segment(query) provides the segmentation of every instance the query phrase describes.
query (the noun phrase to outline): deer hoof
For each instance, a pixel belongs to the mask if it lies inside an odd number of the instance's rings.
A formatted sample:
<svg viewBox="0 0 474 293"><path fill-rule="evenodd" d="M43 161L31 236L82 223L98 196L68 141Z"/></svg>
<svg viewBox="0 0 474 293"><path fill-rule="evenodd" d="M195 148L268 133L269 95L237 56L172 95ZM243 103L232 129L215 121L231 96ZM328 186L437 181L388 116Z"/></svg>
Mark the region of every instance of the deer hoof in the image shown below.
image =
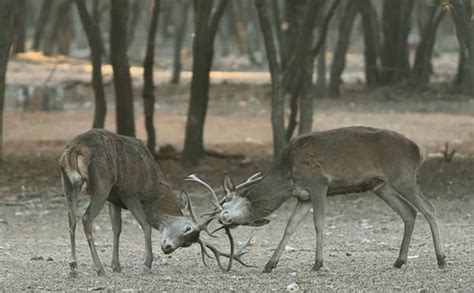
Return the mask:
<svg viewBox="0 0 474 293"><path fill-rule="evenodd" d="M76 278L78 277L77 268L77 263L76 261L72 261L69 263L70 269L70 275L72 278Z"/></svg>
<svg viewBox="0 0 474 293"><path fill-rule="evenodd" d="M70 277L73 278L77 278L78 276L78 272L75 270L71 270L70 273Z"/></svg>
<svg viewBox="0 0 474 293"><path fill-rule="evenodd" d="M120 273L121 271L121 266L119 265L112 265L112 269L114 273Z"/></svg>
<svg viewBox="0 0 474 293"><path fill-rule="evenodd" d="M441 270L442 269L446 268L446 256L444 255L437 255L437 258L438 266Z"/></svg>
<svg viewBox="0 0 474 293"><path fill-rule="evenodd" d="M151 274L152 272L151 268L145 265L143 268L143 272L146 274Z"/></svg>
<svg viewBox="0 0 474 293"><path fill-rule="evenodd" d="M265 266L262 272L263 273L268 273L272 272L273 268L275 268L277 265L277 263L273 263L272 261L269 261Z"/></svg>
<svg viewBox="0 0 474 293"><path fill-rule="evenodd" d="M106 275L104 270L102 269L98 269L97 272L97 276L105 276Z"/></svg>
<svg viewBox="0 0 474 293"><path fill-rule="evenodd" d="M396 268L401 268L405 263L406 265L406 260L401 259L397 259L394 264L393 266Z"/></svg>
<svg viewBox="0 0 474 293"><path fill-rule="evenodd" d="M319 271L323 265L323 261L322 260L320 261L316 261L313 267L312 266L312 271Z"/></svg>

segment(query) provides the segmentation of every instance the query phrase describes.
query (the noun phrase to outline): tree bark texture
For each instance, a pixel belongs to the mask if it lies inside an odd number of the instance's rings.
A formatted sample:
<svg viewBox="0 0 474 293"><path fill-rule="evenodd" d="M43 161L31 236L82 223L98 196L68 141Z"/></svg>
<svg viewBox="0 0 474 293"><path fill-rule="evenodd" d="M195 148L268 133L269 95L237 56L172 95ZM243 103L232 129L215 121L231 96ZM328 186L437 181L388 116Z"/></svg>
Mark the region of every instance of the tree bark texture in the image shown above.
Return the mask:
<svg viewBox="0 0 474 293"><path fill-rule="evenodd" d="M284 117L283 91L281 83L281 68L278 62L277 50L276 50L274 37L272 31L271 20L268 13L265 0L255 0L261 30L263 35L266 52L271 78L272 89L271 110L271 118L273 134L273 141L274 157L275 159L280 157L282 151L286 144Z"/></svg>
<svg viewBox="0 0 474 293"><path fill-rule="evenodd" d="M21 53L25 52L26 30L26 0L17 0L16 5L14 21L14 29L15 29L13 42L12 44L14 53Z"/></svg>
<svg viewBox="0 0 474 293"><path fill-rule="evenodd" d="M150 21L148 33L146 54L143 65L144 71L144 82L142 95L143 97L144 105L145 127L147 135L147 146L151 153L155 155L156 135L154 125L154 108L155 104L154 83L153 77L155 44L158 21L160 10L160 0L155 0L153 5L152 16Z"/></svg>
<svg viewBox="0 0 474 293"><path fill-rule="evenodd" d="M127 54L127 36L128 0L115 0L111 2L111 16L110 49L110 58L113 71L113 77L116 102L116 117L117 133L120 134L135 137L135 131L132 82L131 79Z"/></svg>
<svg viewBox="0 0 474 293"><path fill-rule="evenodd" d="M370 0L359 0L360 5L359 9L361 14L364 36L365 48L364 52L365 66L365 72L366 82L369 88L380 84L380 73L378 61L380 60L380 35L379 24L377 18L377 13Z"/></svg>
<svg viewBox="0 0 474 293"><path fill-rule="evenodd" d="M184 39L186 32L187 25L188 19L188 12L191 1L189 0L179 0L177 6L178 12L176 20L176 29L174 41L173 67L172 77L170 83L173 84L178 84L180 80L181 72L182 68L181 57L181 53L183 46Z"/></svg>
<svg viewBox="0 0 474 293"><path fill-rule="evenodd" d="M204 132L204 127L208 104L209 97L210 75L212 64L214 49L214 42L218 28L218 24L221 18L228 0L219 0L215 9L212 9L214 1L206 0L194 0L195 37L193 43L193 58L191 88L190 99L187 116L184 147L183 152L183 165L187 166L196 165L201 157L205 155L203 138Z"/></svg>
<svg viewBox="0 0 474 293"><path fill-rule="evenodd" d="M471 20L472 10L470 2L468 1L451 0L447 1L452 5L450 10L455 24L458 41L460 45L461 55L461 59L460 66L461 72L459 77L461 89L472 94L474 93L474 21Z"/></svg>
<svg viewBox="0 0 474 293"><path fill-rule="evenodd" d="M36 25L33 43L31 48L35 51L39 51L41 42L44 36L45 29L50 17L51 12L53 4L53 0L43 0L38 18Z"/></svg>
<svg viewBox="0 0 474 293"><path fill-rule="evenodd" d="M94 117L92 127L95 128L104 128L107 109L102 73L102 40L100 30L98 25L92 18L88 12L84 0L75 0L76 4L83 28L87 38L90 50L90 56L92 67L92 83L95 99Z"/></svg>
<svg viewBox="0 0 474 293"><path fill-rule="evenodd" d="M3 113L4 109L5 89L6 85L5 81L8 61L11 47L13 30L15 9L16 0L5 0L0 2L0 163L3 162Z"/></svg>
<svg viewBox="0 0 474 293"><path fill-rule="evenodd" d="M429 9L431 9L428 21L422 29L421 38L420 42L416 49L414 65L412 70L412 74L414 78L416 84L425 85L429 83L432 72L432 65L431 61L433 53L433 50L436 38L436 33L445 13L445 11L442 6L438 2L438 5L433 6Z"/></svg>
<svg viewBox="0 0 474 293"><path fill-rule="evenodd" d="M383 35L383 45L381 58L382 64L382 81L386 84L395 84L407 79L409 77L410 69L409 57L408 36L411 26L411 15L413 8L414 0L401 0L397 1L391 0L384 0L383 7L382 23Z"/></svg>
<svg viewBox="0 0 474 293"><path fill-rule="evenodd" d="M345 66L345 59L350 42L350 38L354 21L358 11L359 4L357 0L352 0L347 2L346 6L339 25L338 39L334 55L333 62L331 66L330 72L330 76L329 95L332 97L340 97L340 87L342 83L341 76Z"/></svg>

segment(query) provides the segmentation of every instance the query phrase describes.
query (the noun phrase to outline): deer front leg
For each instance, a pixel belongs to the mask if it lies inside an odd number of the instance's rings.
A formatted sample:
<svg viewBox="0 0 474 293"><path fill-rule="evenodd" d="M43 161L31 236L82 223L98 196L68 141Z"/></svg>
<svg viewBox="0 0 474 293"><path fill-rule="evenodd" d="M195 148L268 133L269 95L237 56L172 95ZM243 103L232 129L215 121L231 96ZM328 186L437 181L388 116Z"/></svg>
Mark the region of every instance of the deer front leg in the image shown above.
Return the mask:
<svg viewBox="0 0 474 293"><path fill-rule="evenodd" d="M114 203L110 202L109 205L109 212L111 220L113 235L113 247L112 260L111 265L113 272L121 272L121 268L119 258L119 240L122 229L122 225L121 212L122 208Z"/></svg>
<svg viewBox="0 0 474 293"><path fill-rule="evenodd" d="M143 269L145 273L151 272L151 270L153 259L151 235L152 229L151 225L148 222L142 205L140 201L135 197L131 195L121 195L120 197L123 203L124 202L126 206L139 223L142 228L144 232L145 246L145 258L144 265Z"/></svg>
<svg viewBox="0 0 474 293"><path fill-rule="evenodd" d="M327 193L328 186L321 186L317 185L310 189L311 199L313 207L313 214L314 222L316 233L316 249L315 262L312 268L313 271L318 271L323 265L323 238L325 219L325 204Z"/></svg>
<svg viewBox="0 0 474 293"><path fill-rule="evenodd" d="M277 248L274 252L271 258L267 263L264 268L263 273L268 273L272 271L272 269L276 267L285 247L288 242L290 238L307 214L311 206L311 202L304 202L299 200L297 203L295 208L288 222L286 227L285 232Z"/></svg>

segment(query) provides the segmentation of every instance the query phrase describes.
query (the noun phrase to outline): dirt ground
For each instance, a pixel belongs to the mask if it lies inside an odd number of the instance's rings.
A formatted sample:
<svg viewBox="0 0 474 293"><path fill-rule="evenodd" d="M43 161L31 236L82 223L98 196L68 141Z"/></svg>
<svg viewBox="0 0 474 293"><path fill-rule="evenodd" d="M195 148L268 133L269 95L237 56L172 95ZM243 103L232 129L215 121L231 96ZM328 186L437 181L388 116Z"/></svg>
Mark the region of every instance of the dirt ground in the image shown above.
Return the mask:
<svg viewBox="0 0 474 293"><path fill-rule="evenodd" d="M79 279L69 278L69 237L66 210L56 165L64 144L70 139L90 127L92 113L90 108L91 92L87 85L79 85L67 91L66 110L58 112L21 112L14 108L14 102L7 100L7 112L5 118L5 141L6 163L0 167L0 290L14 291L21 290L187 291L191 290L284 291L294 282L301 290L413 291L424 292L453 290L474 291L474 217L474 99L454 93L448 86L443 85L429 89L395 88L367 91L356 83L346 87L344 97L339 100L324 99L315 101L315 130L326 129L349 125L368 125L393 129L403 133L427 149L429 155L419 175L420 187L437 208L443 246L447 255L448 267L442 270L437 268L429 226L419 213L410 249L408 264L400 269L393 268L403 233L403 224L400 218L373 194L355 194L331 197L328 202L325 236L325 264L320 272L310 272L314 259L315 233L310 214L288 244L277 268L270 274L260 273L281 238L294 202L288 202L270 217L270 224L264 227L235 229L234 236L240 244L252 235L252 244L244 259L256 267L248 268L235 264L230 273L222 273L212 261L213 268L207 269L201 263L199 246L179 250L165 257L159 249L159 232L154 232L154 265L152 274L142 273L144 248L143 233L131 215L125 210L121 246L122 273L113 273L108 265L111 259L112 235L107 209L102 211L95 223L93 232L102 262L106 265L107 277L95 276L89 249L81 227L77 231ZM182 183L185 175L196 172L217 187L221 185L222 172L227 169L238 181L258 171L266 171L271 163L271 127L269 123L269 86L257 78L257 82L219 82L213 85L205 136L206 146L211 149L243 153L247 159L241 160L207 158L196 168L184 169L176 160L163 160L159 162L175 189L183 187L191 191L193 201L202 212L210 207L203 190ZM156 121L159 145L171 144L179 150L182 146L188 88L186 82L180 86L158 85L158 101ZM21 79L15 72L26 66L33 72L45 64L14 60L10 79L13 83ZM144 139L143 120L140 107L141 101L136 99L137 135ZM457 150L453 162L446 162L441 154L446 142ZM107 128L114 129L113 106L107 118ZM225 235L215 241L223 249L227 248ZM81 197L81 208L87 204L87 197ZM82 79L75 75L68 79Z"/></svg>

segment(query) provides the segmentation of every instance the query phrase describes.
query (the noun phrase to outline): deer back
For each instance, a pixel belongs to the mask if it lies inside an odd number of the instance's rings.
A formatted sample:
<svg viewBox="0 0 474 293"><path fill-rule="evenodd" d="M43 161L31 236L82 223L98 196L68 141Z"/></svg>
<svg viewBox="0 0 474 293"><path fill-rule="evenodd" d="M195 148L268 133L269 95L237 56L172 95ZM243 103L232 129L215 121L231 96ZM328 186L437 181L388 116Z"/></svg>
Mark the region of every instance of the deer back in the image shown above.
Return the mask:
<svg viewBox="0 0 474 293"><path fill-rule="evenodd" d="M398 133L391 131L366 127L347 127L321 132L316 132L300 136L292 140L281 158L279 168L288 169L293 178L323 178L331 185L335 186L340 185L350 186L373 180L391 181L402 176L409 176L415 178L417 172L423 161L423 155L421 150L415 143Z"/></svg>
<svg viewBox="0 0 474 293"><path fill-rule="evenodd" d="M105 130L92 129L78 136L68 144L60 160L60 167L67 172L69 179L78 172L87 184L87 192L93 196L99 184L106 187L109 191L108 200L125 207L121 201L119 196L135 196L143 203L146 211L157 213L158 211L173 215L182 215L176 198L154 158L150 152L140 140L134 138L118 135Z"/></svg>

